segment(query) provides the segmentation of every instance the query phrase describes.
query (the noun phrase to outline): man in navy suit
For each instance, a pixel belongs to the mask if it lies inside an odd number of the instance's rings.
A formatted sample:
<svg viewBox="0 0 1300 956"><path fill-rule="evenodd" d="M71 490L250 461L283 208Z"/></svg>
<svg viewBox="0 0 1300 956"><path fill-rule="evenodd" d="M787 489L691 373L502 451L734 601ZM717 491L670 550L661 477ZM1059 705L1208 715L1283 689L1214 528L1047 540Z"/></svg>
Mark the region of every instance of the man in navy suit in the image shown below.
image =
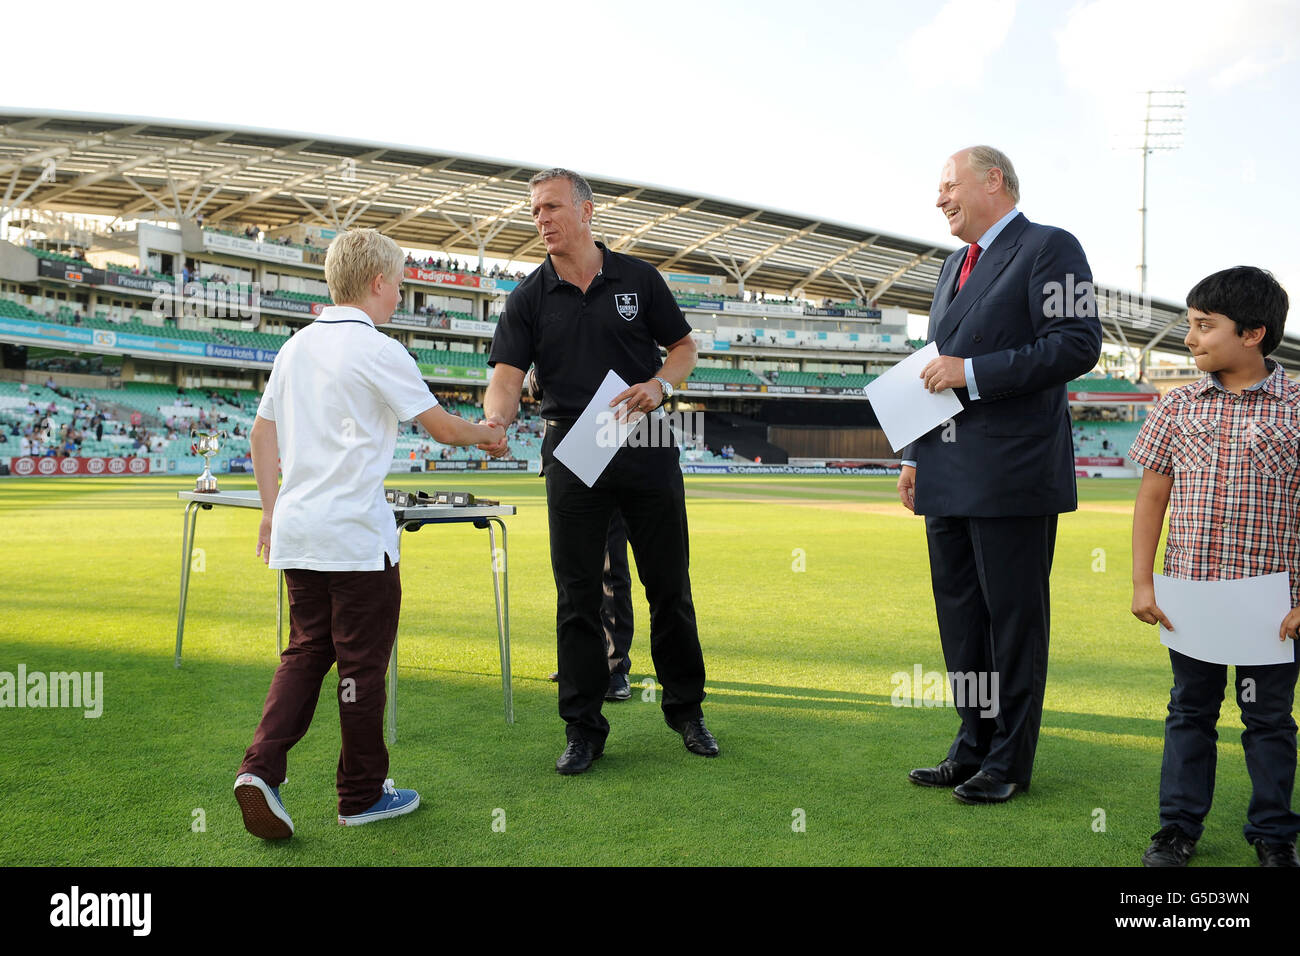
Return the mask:
<svg viewBox="0 0 1300 956"><path fill-rule="evenodd" d="M951 233L969 244L944 261L931 310L928 337L941 353L920 374L929 391L955 389L963 412L907 447L898 488L903 505L925 518L933 589L942 647L961 724L946 758L938 766L913 770L908 777L919 785L949 787L963 803L999 803L1029 788L1046 681L1049 631L1049 579L1059 513L1076 510L1077 499L1066 383L1095 367L1102 343L1089 266L1079 242L1064 230L1032 223L1017 211L1019 184L1010 160L998 150L980 145L953 154L942 170L937 206L948 220Z"/></svg>

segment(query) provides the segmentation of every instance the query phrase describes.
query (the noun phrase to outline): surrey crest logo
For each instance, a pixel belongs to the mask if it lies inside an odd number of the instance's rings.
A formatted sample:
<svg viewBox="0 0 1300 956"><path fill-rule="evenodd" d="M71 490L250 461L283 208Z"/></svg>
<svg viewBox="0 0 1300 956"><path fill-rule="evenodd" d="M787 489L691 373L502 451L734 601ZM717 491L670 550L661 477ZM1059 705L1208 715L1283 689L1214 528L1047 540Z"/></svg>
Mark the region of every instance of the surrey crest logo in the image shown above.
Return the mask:
<svg viewBox="0 0 1300 956"><path fill-rule="evenodd" d="M636 293L623 293L615 295L615 301L618 312L623 319L627 321L633 320L638 313L638 298Z"/></svg>

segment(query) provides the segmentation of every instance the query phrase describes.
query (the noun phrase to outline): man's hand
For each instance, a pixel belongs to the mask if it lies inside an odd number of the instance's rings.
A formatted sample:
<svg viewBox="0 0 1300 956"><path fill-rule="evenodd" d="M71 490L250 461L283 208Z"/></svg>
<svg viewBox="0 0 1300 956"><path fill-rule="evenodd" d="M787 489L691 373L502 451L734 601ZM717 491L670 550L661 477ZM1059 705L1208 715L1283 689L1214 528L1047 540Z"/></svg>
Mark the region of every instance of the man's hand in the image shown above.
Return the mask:
<svg viewBox="0 0 1300 956"><path fill-rule="evenodd" d="M1149 624L1159 623L1172 632L1174 628L1164 613L1156 604L1153 585L1134 585L1134 590L1131 609L1134 616L1144 623Z"/></svg>
<svg viewBox="0 0 1300 956"><path fill-rule="evenodd" d="M910 511L915 513L915 467L903 464L897 486L901 502Z"/></svg>
<svg viewBox="0 0 1300 956"><path fill-rule="evenodd" d="M627 399L626 408L615 412L615 420L622 421L629 418L633 412L649 413L663 403L663 388L657 380L652 379L629 388L615 396L609 403L612 408Z"/></svg>
<svg viewBox="0 0 1300 956"><path fill-rule="evenodd" d="M933 393L947 389L966 386L965 359L951 356L939 356L932 360L925 366L920 374L926 388Z"/></svg>
<svg viewBox="0 0 1300 956"><path fill-rule="evenodd" d="M1296 639L1300 633L1300 607L1295 607L1284 619L1280 628L1280 640L1284 641L1289 638Z"/></svg>
<svg viewBox="0 0 1300 956"><path fill-rule="evenodd" d="M491 440L486 441L476 444L477 448L485 452L492 458L500 458L508 453L508 443L505 423L498 418L485 419L481 424L487 428L490 436L496 436Z"/></svg>
<svg viewBox="0 0 1300 956"><path fill-rule="evenodd" d="M265 565L269 566L270 542L271 537L272 517L268 514L263 514L259 528L256 555L262 557Z"/></svg>

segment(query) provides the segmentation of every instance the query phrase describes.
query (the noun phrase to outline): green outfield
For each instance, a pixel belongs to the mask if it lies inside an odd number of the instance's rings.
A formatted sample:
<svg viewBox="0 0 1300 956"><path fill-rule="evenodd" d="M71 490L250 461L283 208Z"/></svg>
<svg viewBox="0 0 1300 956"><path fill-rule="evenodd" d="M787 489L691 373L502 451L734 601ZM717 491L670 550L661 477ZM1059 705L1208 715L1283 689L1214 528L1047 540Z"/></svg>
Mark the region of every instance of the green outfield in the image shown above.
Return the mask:
<svg viewBox="0 0 1300 956"><path fill-rule="evenodd" d="M1153 832L1170 664L1154 632L1129 614L1131 481L1082 481L1081 511L1061 517L1053 578L1053 633L1046 707L1032 791L1004 806L964 807L947 792L911 786L906 771L942 758L957 722L944 707L894 707L895 675L942 670L921 522L898 506L891 479L697 476L687 479L694 595L709 677L705 715L723 750L716 761L691 756L642 694L605 708L612 727L605 757L586 775L564 779L552 767L565 742L555 698L554 602L542 481L530 476L393 478L400 487L461 487L519 506L509 525L516 725L503 723L486 536L470 527L427 528L404 539L400 739L391 749L392 777L422 793L422 807L409 817L352 830L336 826L334 784L338 739L335 674L327 677L313 728L292 754L282 795L299 831L291 841L269 845L245 833L231 789L274 668L274 575L254 557L256 512L216 509L200 517L182 669L172 667L178 589L183 478L0 480L1 672L103 672L102 716L71 709L1 709L0 863L7 865L839 864L930 865L1135 865ZM1256 855L1240 836L1250 791L1231 697L1223 712L1217 797L1193 865L1254 865ZM632 678L651 675L645 603L638 594ZM252 488L250 478L225 477L223 488Z"/></svg>

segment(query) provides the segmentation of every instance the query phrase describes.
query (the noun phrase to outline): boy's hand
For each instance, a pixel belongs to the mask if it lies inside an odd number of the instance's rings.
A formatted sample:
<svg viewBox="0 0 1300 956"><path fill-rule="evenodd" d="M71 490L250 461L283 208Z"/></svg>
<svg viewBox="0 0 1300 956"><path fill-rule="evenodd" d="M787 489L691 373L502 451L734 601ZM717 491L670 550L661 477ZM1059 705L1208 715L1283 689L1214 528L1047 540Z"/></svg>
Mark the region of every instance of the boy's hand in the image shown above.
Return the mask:
<svg viewBox="0 0 1300 956"><path fill-rule="evenodd" d="M1135 586L1131 609L1134 616L1144 623L1149 624L1161 624L1171 633L1174 629L1166 616L1156 604L1153 586Z"/></svg>
<svg viewBox="0 0 1300 956"><path fill-rule="evenodd" d="M262 557L264 564L269 565L270 542L272 522L272 517L269 515L263 515L259 528L256 555Z"/></svg>
<svg viewBox="0 0 1300 956"><path fill-rule="evenodd" d="M475 446L495 458L502 457L508 450L508 445L505 426L494 419L481 423L480 427L485 433L484 439Z"/></svg>
<svg viewBox="0 0 1300 956"><path fill-rule="evenodd" d="M1280 628L1280 640L1284 641L1289 638L1293 639L1297 639L1300 628L1300 607L1295 607L1284 619Z"/></svg>

